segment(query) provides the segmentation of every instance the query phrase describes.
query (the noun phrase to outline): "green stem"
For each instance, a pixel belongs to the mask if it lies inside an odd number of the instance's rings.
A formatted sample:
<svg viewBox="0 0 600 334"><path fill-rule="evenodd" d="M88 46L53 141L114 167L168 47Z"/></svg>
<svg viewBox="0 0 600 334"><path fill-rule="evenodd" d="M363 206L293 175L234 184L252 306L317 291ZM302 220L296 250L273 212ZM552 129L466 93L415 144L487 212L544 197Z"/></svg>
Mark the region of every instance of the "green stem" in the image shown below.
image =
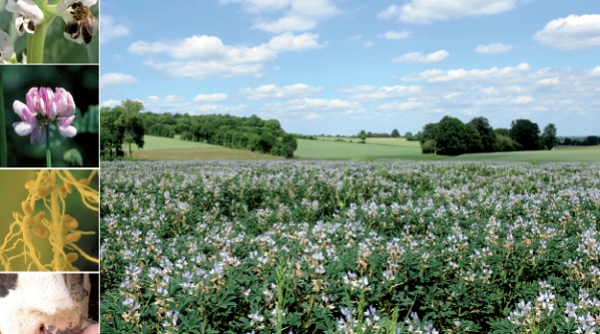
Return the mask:
<svg viewBox="0 0 600 334"><path fill-rule="evenodd" d="M51 168L51 160L50 141L50 127L48 123L46 126L46 156L47 168Z"/></svg>
<svg viewBox="0 0 600 334"><path fill-rule="evenodd" d="M42 22L36 24L34 34L28 34L27 51L27 59L28 63L43 63L44 50L46 34L48 26L51 24L55 17L55 15L51 14L47 14Z"/></svg>
<svg viewBox="0 0 600 334"><path fill-rule="evenodd" d="M2 76L0 70L0 146L1 150L0 165L2 167L7 167L7 150L6 129L5 117L4 106L3 90L2 81Z"/></svg>

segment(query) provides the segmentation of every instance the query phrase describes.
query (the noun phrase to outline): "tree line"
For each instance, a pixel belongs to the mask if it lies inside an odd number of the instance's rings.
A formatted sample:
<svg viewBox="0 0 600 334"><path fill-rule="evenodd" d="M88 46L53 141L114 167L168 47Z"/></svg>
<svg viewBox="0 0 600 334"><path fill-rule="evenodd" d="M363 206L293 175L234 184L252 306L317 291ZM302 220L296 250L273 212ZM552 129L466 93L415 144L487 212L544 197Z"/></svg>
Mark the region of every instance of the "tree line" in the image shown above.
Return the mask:
<svg viewBox="0 0 600 334"><path fill-rule="evenodd" d="M526 119L519 119L512 121L510 129L504 128L493 129L485 117L477 117L466 123L454 117L446 116L437 123L429 123L424 126L423 130L416 135L420 142L423 153L432 153L446 155L458 155L466 153L497 152L528 150L550 150L558 144L558 140L556 136L557 130L555 124L549 123L541 133L538 124Z"/></svg>
<svg viewBox="0 0 600 334"><path fill-rule="evenodd" d="M200 115L194 116L187 114L157 114L150 112L142 112L143 106L140 101L125 100L122 104L113 108L104 107L101 111L101 144L104 157L124 155L122 148L124 144L128 145L130 156L131 154L131 145L136 144L140 149L144 146L143 135L149 135L172 138L177 134L183 140L202 142L238 149L246 149L263 153L291 158L297 147L297 141L295 136L286 133L281 127L278 120L263 120L255 115L248 117L239 117L228 115Z"/></svg>
<svg viewBox="0 0 600 334"><path fill-rule="evenodd" d="M160 114L146 112L141 115L147 130L147 134L157 136L173 138L175 134L179 134L182 140L201 142L237 149L246 149L263 153L291 158L297 147L297 141L294 135L287 133L282 129L278 119L264 120L255 115L248 117L240 117L228 115L205 115L173 114L168 113Z"/></svg>
<svg viewBox="0 0 600 334"><path fill-rule="evenodd" d="M600 145L600 136L595 136L591 135L593 136L588 136L584 138L574 138L566 137L562 140L561 145L574 146L591 146Z"/></svg>

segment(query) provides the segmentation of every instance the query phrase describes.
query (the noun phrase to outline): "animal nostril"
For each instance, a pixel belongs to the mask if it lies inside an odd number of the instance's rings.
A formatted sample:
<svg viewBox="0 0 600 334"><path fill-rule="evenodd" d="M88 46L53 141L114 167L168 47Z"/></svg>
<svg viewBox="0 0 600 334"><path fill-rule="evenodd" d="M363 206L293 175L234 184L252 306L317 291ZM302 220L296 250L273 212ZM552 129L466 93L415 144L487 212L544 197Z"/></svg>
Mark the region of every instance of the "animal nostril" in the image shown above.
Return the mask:
<svg viewBox="0 0 600 334"><path fill-rule="evenodd" d="M39 334L43 334L47 333L45 329L45 327L42 323L39 328Z"/></svg>

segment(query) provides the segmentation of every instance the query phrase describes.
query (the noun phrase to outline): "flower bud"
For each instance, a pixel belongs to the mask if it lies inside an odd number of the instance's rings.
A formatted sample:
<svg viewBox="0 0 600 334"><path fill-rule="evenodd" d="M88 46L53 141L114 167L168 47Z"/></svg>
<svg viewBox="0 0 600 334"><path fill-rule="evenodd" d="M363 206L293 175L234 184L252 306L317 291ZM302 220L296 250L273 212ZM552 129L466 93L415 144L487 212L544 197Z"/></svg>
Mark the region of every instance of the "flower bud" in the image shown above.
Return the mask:
<svg viewBox="0 0 600 334"><path fill-rule="evenodd" d="M30 180L25 183L25 187L26 189L30 189L34 187L35 183L35 180Z"/></svg>
<svg viewBox="0 0 600 334"><path fill-rule="evenodd" d="M45 198L51 191L51 187L47 186L46 187L42 187L37 190L37 196L41 198Z"/></svg>
<svg viewBox="0 0 600 334"><path fill-rule="evenodd" d="M71 194L72 192L72 187L70 183L69 182L65 182L64 185L65 188L68 194Z"/></svg>
<svg viewBox="0 0 600 334"><path fill-rule="evenodd" d="M32 229L33 233L37 236L41 238L46 238L48 235L48 230L44 226L40 224L37 224L32 227Z"/></svg>
<svg viewBox="0 0 600 334"><path fill-rule="evenodd" d="M41 211L32 218L32 220L34 224L38 224L43 220L45 216L45 212Z"/></svg>
<svg viewBox="0 0 600 334"><path fill-rule="evenodd" d="M66 238L68 241L73 243L79 241L80 237L81 239L81 234L78 232L72 232L74 233L69 233L66 237Z"/></svg>
<svg viewBox="0 0 600 334"><path fill-rule="evenodd" d="M73 252L66 254L67 261L70 263L75 262L78 258L78 254L76 252Z"/></svg>
<svg viewBox="0 0 600 334"><path fill-rule="evenodd" d="M24 201L21 204L23 211L26 215L30 215L32 213L32 209L29 203L30 202Z"/></svg>
<svg viewBox="0 0 600 334"><path fill-rule="evenodd" d="M77 229L78 225L78 224L77 220L73 217L67 214L66 213L63 217L62 221L63 225L63 229L68 230L73 230Z"/></svg>

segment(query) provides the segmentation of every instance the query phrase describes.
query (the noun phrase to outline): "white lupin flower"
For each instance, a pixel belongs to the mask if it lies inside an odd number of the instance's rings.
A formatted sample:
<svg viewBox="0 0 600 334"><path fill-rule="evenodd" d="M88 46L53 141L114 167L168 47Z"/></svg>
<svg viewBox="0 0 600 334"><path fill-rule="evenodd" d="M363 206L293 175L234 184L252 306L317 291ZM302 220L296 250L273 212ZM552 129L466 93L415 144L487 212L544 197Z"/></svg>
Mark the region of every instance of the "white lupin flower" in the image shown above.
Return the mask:
<svg viewBox="0 0 600 334"><path fill-rule="evenodd" d="M56 13L57 15L62 17L66 24L70 19L71 21L71 16L69 15L65 15L65 12L69 6L78 1L78 0L60 0L56 7ZM98 0L79 0L84 6L90 7L96 4Z"/></svg>
<svg viewBox="0 0 600 334"><path fill-rule="evenodd" d="M43 20L44 15L40 8L31 0L17 0L16 2L13 0L8 0L8 1L5 7L6 10L14 13L16 17L15 21L15 25L17 32L19 36L23 35L26 32L30 33L34 33L35 29L35 25L39 23Z"/></svg>
<svg viewBox="0 0 600 334"><path fill-rule="evenodd" d="M6 60L11 58L14 50L13 42L9 35L5 32L1 30L0 31L0 63L7 63L7 61Z"/></svg>

